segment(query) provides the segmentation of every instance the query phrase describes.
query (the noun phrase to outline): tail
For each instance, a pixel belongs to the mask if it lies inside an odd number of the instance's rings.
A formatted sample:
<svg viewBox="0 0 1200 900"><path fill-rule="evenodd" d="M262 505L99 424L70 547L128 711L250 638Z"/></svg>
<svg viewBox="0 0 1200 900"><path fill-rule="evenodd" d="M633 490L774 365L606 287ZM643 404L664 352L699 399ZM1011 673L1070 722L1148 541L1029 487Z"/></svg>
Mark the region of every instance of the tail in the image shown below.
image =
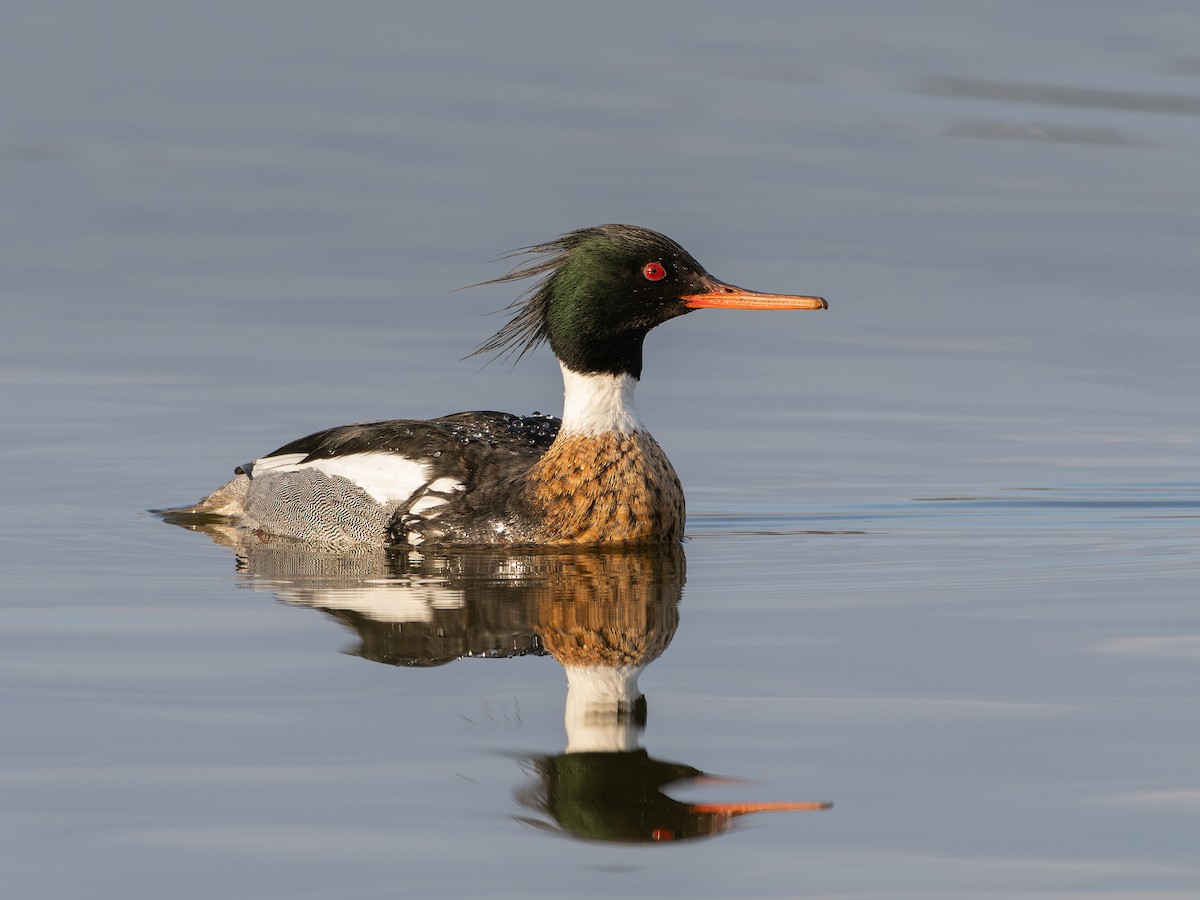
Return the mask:
<svg viewBox="0 0 1200 900"><path fill-rule="evenodd" d="M190 527L235 519L244 513L244 502L249 486L249 478L243 474L237 474L235 478L220 487L193 505L150 511L169 523L186 527Z"/></svg>

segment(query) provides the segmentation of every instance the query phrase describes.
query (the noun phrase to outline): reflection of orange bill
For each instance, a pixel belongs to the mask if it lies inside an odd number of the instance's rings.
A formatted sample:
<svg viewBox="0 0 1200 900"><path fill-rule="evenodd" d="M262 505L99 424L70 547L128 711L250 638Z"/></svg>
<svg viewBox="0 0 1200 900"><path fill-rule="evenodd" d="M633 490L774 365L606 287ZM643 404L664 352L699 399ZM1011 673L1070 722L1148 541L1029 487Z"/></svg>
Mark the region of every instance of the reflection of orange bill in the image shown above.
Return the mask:
<svg viewBox="0 0 1200 900"><path fill-rule="evenodd" d="M778 811L793 811L822 810L832 808L832 802L813 801L815 802L741 803L703 804L693 804L689 806L690 811L697 813L706 813L724 815L731 817L761 812Z"/></svg>

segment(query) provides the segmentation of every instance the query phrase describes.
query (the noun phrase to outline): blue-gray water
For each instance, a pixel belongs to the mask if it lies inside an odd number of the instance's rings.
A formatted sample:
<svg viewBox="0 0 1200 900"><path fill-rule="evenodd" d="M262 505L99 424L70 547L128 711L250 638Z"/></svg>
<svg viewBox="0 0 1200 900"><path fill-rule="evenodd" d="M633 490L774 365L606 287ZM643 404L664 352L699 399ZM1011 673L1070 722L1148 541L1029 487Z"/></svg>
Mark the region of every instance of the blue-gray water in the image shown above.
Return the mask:
<svg viewBox="0 0 1200 900"><path fill-rule="evenodd" d="M532 896L1184 898L1200 893L1200 378L1197 237L1200 232L1200 14L1190 2L440 4L62 2L8 8L0 35L0 369L3 409L0 826L4 895L18 898ZM513 286L454 290L504 272L503 252L606 220L639 223L673 235L716 275L746 287L826 295L828 313L696 313L651 335L638 410L673 459L689 496L686 583L668 578L655 602L678 611L670 644L640 677L649 715L640 743L651 757L749 781L668 789L683 801L833 800L831 811L757 814L716 837L664 846L578 840L528 824L529 758L563 754L565 674L552 656L467 660L424 669L367 661L353 608L402 597L394 621L476 614L543 616L548 582L492 560L487 576L375 570L335 587L253 562L143 512L196 499L246 460L321 427L369 418L432 415L470 408L556 411L561 384L545 350L511 368L460 359L500 326ZM661 584L634 572L575 586Z"/></svg>

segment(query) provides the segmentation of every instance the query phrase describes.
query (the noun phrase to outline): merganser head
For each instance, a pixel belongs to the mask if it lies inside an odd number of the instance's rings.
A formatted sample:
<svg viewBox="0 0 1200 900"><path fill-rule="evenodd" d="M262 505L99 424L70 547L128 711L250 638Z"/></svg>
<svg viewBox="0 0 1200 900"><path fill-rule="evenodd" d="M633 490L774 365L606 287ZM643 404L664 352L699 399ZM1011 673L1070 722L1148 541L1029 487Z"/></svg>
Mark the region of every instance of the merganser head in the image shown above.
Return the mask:
<svg viewBox="0 0 1200 900"><path fill-rule="evenodd" d="M582 374L627 374L640 379L644 336L659 324L698 308L827 309L826 301L818 297L756 293L728 285L711 276L683 247L665 235L637 226L607 224L573 231L555 240L516 251L516 255L530 254L537 258L488 283L500 283L545 275L508 308L518 311L500 331L477 349L476 353L499 351L521 356L545 340L565 367Z"/></svg>

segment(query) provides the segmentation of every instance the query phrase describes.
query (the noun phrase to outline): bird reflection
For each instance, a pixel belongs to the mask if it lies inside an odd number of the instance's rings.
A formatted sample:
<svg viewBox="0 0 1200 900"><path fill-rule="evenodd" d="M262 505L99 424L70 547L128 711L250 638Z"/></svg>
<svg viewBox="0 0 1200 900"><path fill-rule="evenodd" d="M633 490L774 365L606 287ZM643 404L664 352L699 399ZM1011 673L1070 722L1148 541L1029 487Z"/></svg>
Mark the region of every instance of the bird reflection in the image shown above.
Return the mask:
<svg viewBox="0 0 1200 900"><path fill-rule="evenodd" d="M829 803L699 803L676 800L665 791L687 785L730 783L686 764L653 758L639 743L647 718L647 701L638 688L638 675L666 650L677 630L686 559L679 545L617 550L542 549L457 551L428 554L373 548L325 553L279 540L232 541L215 532L214 539L235 547L238 571L246 586L270 591L286 602L318 608L353 631L359 642L348 651L365 659L396 666L437 666L465 657L553 656L566 670L568 689L565 712L566 746L562 753L523 757L518 761L531 781L516 793L516 801L528 811L517 820L532 827L586 840L621 842L673 841L714 835L729 829L738 818L756 812L829 808Z"/></svg>

